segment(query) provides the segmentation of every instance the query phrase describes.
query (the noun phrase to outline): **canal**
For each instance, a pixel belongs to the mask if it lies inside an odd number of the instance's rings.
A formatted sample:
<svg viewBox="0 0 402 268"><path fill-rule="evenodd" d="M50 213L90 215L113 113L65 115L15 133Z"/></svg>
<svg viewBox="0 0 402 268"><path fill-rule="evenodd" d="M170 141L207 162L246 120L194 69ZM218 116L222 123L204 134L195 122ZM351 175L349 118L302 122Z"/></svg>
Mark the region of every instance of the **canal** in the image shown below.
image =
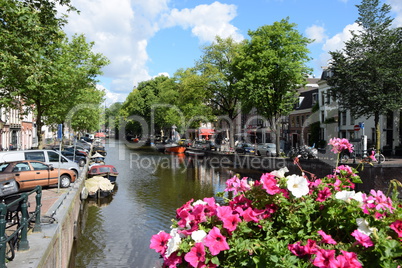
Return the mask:
<svg viewBox="0 0 402 268"><path fill-rule="evenodd" d="M232 172L227 169L210 168L199 159L195 161L185 156L167 155L152 150L136 149L130 149L123 143L111 139L105 146L107 151L105 162L114 165L119 172L116 185L116 190L112 196L101 200L88 200L83 203L78 230L79 234L74 246L70 262L70 268L77 267L125 267L136 268L161 267L162 262L157 253L149 249L150 237L162 230L169 232L171 224L171 219L175 217L175 210L191 199L197 200L212 196L224 190L226 180L232 176Z"/></svg>

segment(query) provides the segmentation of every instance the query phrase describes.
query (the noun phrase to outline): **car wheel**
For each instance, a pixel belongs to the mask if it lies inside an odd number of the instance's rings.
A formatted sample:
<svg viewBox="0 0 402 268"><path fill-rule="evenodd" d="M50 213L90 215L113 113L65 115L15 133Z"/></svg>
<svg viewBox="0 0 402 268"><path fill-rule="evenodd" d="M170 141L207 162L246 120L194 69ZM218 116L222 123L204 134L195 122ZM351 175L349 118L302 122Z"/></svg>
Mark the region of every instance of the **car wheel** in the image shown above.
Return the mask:
<svg viewBox="0 0 402 268"><path fill-rule="evenodd" d="M260 151L257 151L257 155L260 156L261 156L261 155Z"/></svg>
<svg viewBox="0 0 402 268"><path fill-rule="evenodd" d="M71 180L69 176L64 174L65 175L61 175L60 180L60 185L62 188L66 188L70 186Z"/></svg>
<svg viewBox="0 0 402 268"><path fill-rule="evenodd" d="M83 167L86 163L85 159L80 159L78 163L80 167Z"/></svg>

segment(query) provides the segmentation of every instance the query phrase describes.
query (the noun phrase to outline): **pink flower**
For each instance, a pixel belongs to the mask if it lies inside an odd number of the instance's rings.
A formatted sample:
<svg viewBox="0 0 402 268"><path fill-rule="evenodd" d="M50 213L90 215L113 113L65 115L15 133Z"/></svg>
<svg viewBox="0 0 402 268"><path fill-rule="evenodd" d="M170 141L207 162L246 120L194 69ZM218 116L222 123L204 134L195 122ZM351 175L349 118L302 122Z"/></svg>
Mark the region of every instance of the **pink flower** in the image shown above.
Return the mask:
<svg viewBox="0 0 402 268"><path fill-rule="evenodd" d="M236 228L238 223L242 221L241 220L238 214L234 214L232 208L228 206L222 206L216 208L218 218L223 222L223 227L230 231L234 231Z"/></svg>
<svg viewBox="0 0 402 268"><path fill-rule="evenodd" d="M325 243L330 244L336 245L337 243L332 237L331 235L327 235L324 231L320 230L318 232L322 237L323 238L321 242Z"/></svg>
<svg viewBox="0 0 402 268"><path fill-rule="evenodd" d="M369 158L372 160L370 161L374 161L374 162L378 160L375 158L375 151L373 150L371 154L370 156L369 154Z"/></svg>
<svg viewBox="0 0 402 268"><path fill-rule="evenodd" d="M193 267L199 267L200 264L203 265L205 261L205 252L204 245L201 243L196 243L193 248L191 248L190 252L187 253L184 257L185 260Z"/></svg>
<svg viewBox="0 0 402 268"><path fill-rule="evenodd" d="M374 245L369 236L364 234L357 230L356 230L351 234L357 241L357 243L367 248L372 246Z"/></svg>
<svg viewBox="0 0 402 268"><path fill-rule="evenodd" d="M330 138L328 145L332 145L334 147L330 150L333 152L336 154L337 154L343 151L344 150L348 150L351 154L353 151L353 146L347 139L343 138L344 139L338 138L332 138L331 140Z"/></svg>
<svg viewBox="0 0 402 268"><path fill-rule="evenodd" d="M226 187L225 191L232 191L234 195L237 195L238 192L244 192L250 189L251 187L248 183L247 178L242 178L241 180L236 176L235 176L230 179L226 181L226 183L227 187Z"/></svg>
<svg viewBox="0 0 402 268"><path fill-rule="evenodd" d="M165 258L164 259L164 265L163 267L175 268L180 264L184 261L183 260L182 256L178 256L177 253L178 252L173 252L169 257Z"/></svg>
<svg viewBox="0 0 402 268"><path fill-rule="evenodd" d="M401 220L397 220L391 224L390 227L390 228L396 232L399 238L402 238L402 222Z"/></svg>
<svg viewBox="0 0 402 268"><path fill-rule="evenodd" d="M230 249L230 248L226 241L226 237L225 237L221 234L219 229L217 227L213 227L205 238L204 241L205 244L209 249L212 255L216 255L220 253L221 251Z"/></svg>
<svg viewBox="0 0 402 268"><path fill-rule="evenodd" d="M349 252L342 250L341 249L341 253L344 254L337 257L337 261L339 257L343 256L343 257L346 262L345 268L361 268L363 267L361 263L359 261L355 252ZM341 268L342 268L342 266L338 266Z"/></svg>
<svg viewBox="0 0 402 268"><path fill-rule="evenodd" d="M316 254L316 256L314 260L313 261L313 265L317 266L315 267L326 268L334 268L336 267L334 263L335 259L335 250L331 250L319 249Z"/></svg>
<svg viewBox="0 0 402 268"><path fill-rule="evenodd" d="M258 213L250 207L241 213L242 218L243 216L244 221L249 222L253 221L254 222L258 222L259 220L258 215L262 214L263 212L263 211Z"/></svg>
<svg viewBox="0 0 402 268"><path fill-rule="evenodd" d="M306 255L311 255L316 253L318 249L317 244L316 246L316 241L309 239L308 238L307 244L303 246L302 246L300 241L299 241L294 244L290 244L288 245L288 249L295 255L299 257L302 257Z"/></svg>
<svg viewBox="0 0 402 268"><path fill-rule="evenodd" d="M266 173L262 175L260 179L263 185L263 188L266 190L268 194L273 195L280 192L280 187L279 189L278 183L274 174Z"/></svg>
<svg viewBox="0 0 402 268"><path fill-rule="evenodd" d="M326 186L323 190L319 191L318 195L316 199L316 201L321 202L323 202L332 195L332 194L329 188L327 187Z"/></svg>
<svg viewBox="0 0 402 268"><path fill-rule="evenodd" d="M164 255L166 251L168 240L171 236L167 233L163 231L161 231L157 234L152 236L151 241L150 248L155 250L156 252L161 254Z"/></svg>

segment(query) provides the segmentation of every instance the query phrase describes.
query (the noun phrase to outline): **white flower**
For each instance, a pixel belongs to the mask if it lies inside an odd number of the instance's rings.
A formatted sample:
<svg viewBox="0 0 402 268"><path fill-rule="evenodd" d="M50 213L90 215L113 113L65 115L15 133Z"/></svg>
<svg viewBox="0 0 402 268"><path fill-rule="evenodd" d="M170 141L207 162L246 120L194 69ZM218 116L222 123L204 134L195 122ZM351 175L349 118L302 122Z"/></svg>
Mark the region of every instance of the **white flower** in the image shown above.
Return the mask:
<svg viewBox="0 0 402 268"><path fill-rule="evenodd" d="M349 191L343 190L345 191L340 191L335 194L335 198L338 199L348 202L347 201L355 196L355 191Z"/></svg>
<svg viewBox="0 0 402 268"><path fill-rule="evenodd" d="M168 239L166 255L166 257L169 257L171 254L179 249L179 246L181 242L180 234L177 232L178 230L177 228L173 228L170 233L171 238Z"/></svg>
<svg viewBox="0 0 402 268"><path fill-rule="evenodd" d="M285 177L285 173L290 171L287 169L289 168L285 167L278 170L275 170L271 172L270 173L275 176L279 178L281 178Z"/></svg>
<svg viewBox="0 0 402 268"><path fill-rule="evenodd" d="M193 203L192 205L194 206L199 205L207 205L208 203L202 200L198 200L194 202Z"/></svg>
<svg viewBox="0 0 402 268"><path fill-rule="evenodd" d="M298 198L309 193L309 191L308 182L306 178L301 176L295 175L291 175L285 178L287 178L287 187L290 192L296 197Z"/></svg>
<svg viewBox="0 0 402 268"><path fill-rule="evenodd" d="M335 198L338 199L342 200L346 202L350 202L350 199L353 199L357 201L362 204L363 202L363 195L361 192L355 193L355 191L348 191L344 190L344 191L337 192L335 195Z"/></svg>
<svg viewBox="0 0 402 268"><path fill-rule="evenodd" d="M370 228L368 222L363 218L358 218L357 217L356 222L358 226L358 231L359 231L364 234L368 236L373 233L373 231L377 228Z"/></svg>
<svg viewBox="0 0 402 268"><path fill-rule="evenodd" d="M199 230L192 232L191 237L196 243L199 243L203 241L203 240L207 235L207 233L203 230Z"/></svg>

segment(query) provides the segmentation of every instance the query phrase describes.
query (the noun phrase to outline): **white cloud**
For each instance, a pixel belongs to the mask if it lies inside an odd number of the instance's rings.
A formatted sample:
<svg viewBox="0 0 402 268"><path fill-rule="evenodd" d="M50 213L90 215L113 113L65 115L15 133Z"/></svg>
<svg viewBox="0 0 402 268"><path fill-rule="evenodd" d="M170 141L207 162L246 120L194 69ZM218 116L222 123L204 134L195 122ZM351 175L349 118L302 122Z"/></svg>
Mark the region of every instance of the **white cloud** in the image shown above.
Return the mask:
<svg viewBox="0 0 402 268"><path fill-rule="evenodd" d="M306 32L306 36L310 39L314 39L313 44L316 43L322 43L327 37L325 33L325 28L321 26L316 25L312 25L312 26L307 28L305 32Z"/></svg>
<svg viewBox="0 0 402 268"><path fill-rule="evenodd" d="M176 9L170 10L168 6L169 0L119 0L118 2L109 0L72 0L72 5L79 10L81 14L70 13L67 24L64 30L70 36L75 33L85 34L88 42L95 41L94 52L103 53L112 63L103 69L104 77L111 81L108 85L103 85L107 93L106 99L124 101L125 97L138 83L152 78L148 72L147 64L149 60L147 49L148 42L160 29L169 27L180 26L185 29L191 28L193 34L203 42L212 41L218 35L225 37L231 36L236 40L244 39L230 22L236 15L236 6L223 4L215 2L210 5L199 5L192 9L184 9L180 11Z"/></svg>
<svg viewBox="0 0 402 268"><path fill-rule="evenodd" d="M332 37L327 39L325 43L323 44L322 49L324 52L320 54L319 59L316 60L316 67L319 69L324 66L328 66L328 62L331 58L329 54L330 51L335 51L343 49L345 42L351 38L352 36L351 31L355 31L356 33L359 28L359 27L356 22L355 24L350 24L345 27L341 33L339 33Z"/></svg>
<svg viewBox="0 0 402 268"><path fill-rule="evenodd" d="M394 21L394 26L398 27L402 27L402 2L399 0L387 0L388 4L391 5L392 11L396 13L396 15Z"/></svg>
<svg viewBox="0 0 402 268"><path fill-rule="evenodd" d="M243 39L242 35L238 33L238 29L229 22L237 16L236 5L231 5L215 2L210 5L199 5L192 9L184 9L182 10L174 9L162 18L161 26L168 27L180 26L184 29L191 28L192 33L199 38L201 42L212 42L217 35L225 38L231 36L234 40L239 41Z"/></svg>

